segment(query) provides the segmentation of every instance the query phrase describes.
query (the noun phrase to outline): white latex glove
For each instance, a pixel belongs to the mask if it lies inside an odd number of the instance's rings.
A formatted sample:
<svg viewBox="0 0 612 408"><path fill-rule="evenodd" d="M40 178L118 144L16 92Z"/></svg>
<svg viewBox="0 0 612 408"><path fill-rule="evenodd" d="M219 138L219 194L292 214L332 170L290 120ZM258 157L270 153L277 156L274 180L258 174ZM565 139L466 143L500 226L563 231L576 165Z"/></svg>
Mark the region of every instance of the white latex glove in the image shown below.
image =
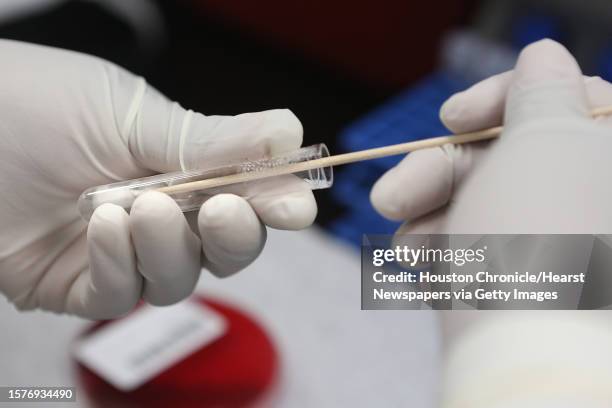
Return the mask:
<svg viewBox="0 0 612 408"><path fill-rule="evenodd" d="M392 219L405 220L398 234L421 233L511 233L612 233L612 182L612 162L608 157L612 144L611 118L590 119L588 113L591 109L612 104L612 85L598 78L583 78L575 60L561 45L546 39L530 46L521 53L515 70L486 80L450 98L441 109L441 120L454 132L466 132L503 124L505 128L500 138L494 141L424 150L412 153L379 180L372 191L372 202L379 212ZM606 407L612 404L608 383L612 381L611 318L606 312L444 312L448 352L444 373L442 407Z"/></svg>
<svg viewBox="0 0 612 408"><path fill-rule="evenodd" d="M612 233L612 214L608 205L612 196L612 184L608 182L612 171L612 162L606 157L612 142L610 135L611 118L601 118L594 122L587 114L591 109L612 104L612 85L598 77L583 79L575 59L560 45L548 39L528 46L521 54L515 70L488 79L450 98L443 106L440 113L443 123L455 133L468 132L502 124L506 127L499 140L422 150L412 153L377 181L371 193L371 200L375 208L387 218L407 221L397 233L431 233L447 231L459 233Z"/></svg>
<svg viewBox="0 0 612 408"><path fill-rule="evenodd" d="M260 193L251 191L248 200L231 194L218 195L205 202L199 212L190 214L194 232L174 201L162 193L145 193L137 199L129 215L120 207L107 203L96 210L88 225L80 219L76 205L79 194L88 187L128 179L187 168L218 166L227 162L297 149L302 143L302 125L289 110L275 110L234 116L206 116L188 111L168 100L143 80L109 62L83 54L11 41L0 41L0 84L0 175L0 290L20 309L40 308L95 318L108 318L127 313L141 298L154 305L167 305L187 297L193 290L203 265L217 275L225 276L243 268L257 257L266 241L266 225L281 229L301 229L311 224L316 214L316 204L309 188L267 183Z"/></svg>

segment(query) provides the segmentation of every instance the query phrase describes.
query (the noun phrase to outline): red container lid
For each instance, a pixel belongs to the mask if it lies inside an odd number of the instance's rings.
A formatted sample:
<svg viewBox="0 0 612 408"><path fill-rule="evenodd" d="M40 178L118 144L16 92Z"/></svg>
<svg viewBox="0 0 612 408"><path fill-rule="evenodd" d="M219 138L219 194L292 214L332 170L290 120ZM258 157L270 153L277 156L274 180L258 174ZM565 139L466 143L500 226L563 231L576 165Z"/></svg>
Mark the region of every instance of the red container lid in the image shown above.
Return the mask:
<svg viewBox="0 0 612 408"><path fill-rule="evenodd" d="M273 343L262 327L249 316L233 307L215 301L193 298L198 302L211 308L226 319L227 328L225 334L171 367L137 389L128 392L120 391L83 365L77 362L77 370L81 387L94 407L112 407L121 406L154 408L159 407L196 408L232 408L257 406L269 398L278 376L278 357ZM99 322L81 335L85 336L114 321Z"/></svg>

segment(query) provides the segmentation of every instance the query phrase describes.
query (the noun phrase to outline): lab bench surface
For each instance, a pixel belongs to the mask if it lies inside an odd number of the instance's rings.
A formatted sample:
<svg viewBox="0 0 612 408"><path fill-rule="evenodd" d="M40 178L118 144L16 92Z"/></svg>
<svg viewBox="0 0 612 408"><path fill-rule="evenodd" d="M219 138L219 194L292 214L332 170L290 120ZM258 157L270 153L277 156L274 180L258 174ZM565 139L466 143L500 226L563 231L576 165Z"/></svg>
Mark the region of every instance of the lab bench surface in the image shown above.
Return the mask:
<svg viewBox="0 0 612 408"><path fill-rule="evenodd" d="M438 335L433 311L360 311L360 258L355 249L339 242L317 228L299 232L269 231L268 243L261 257L244 271L228 279L216 279L205 271L198 285L198 292L240 307L263 323L278 346L281 360L281 380L276 392L275 405L282 407L325 407L348 406L354 407L389 406L407 406L432 407L437 366ZM80 319L41 312L19 313L3 299L0 303L0 320L3 324L0 345L0 385L72 385L76 382L69 350L70 342L89 324ZM88 407L87 402L81 392L74 407Z"/></svg>

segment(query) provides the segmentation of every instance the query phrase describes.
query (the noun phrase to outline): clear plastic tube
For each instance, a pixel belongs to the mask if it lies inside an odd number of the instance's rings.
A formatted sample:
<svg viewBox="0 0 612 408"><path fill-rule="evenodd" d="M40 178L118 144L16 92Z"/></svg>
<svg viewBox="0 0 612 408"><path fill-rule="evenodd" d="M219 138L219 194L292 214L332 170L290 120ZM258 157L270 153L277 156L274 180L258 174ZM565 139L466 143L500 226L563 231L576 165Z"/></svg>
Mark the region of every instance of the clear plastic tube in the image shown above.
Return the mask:
<svg viewBox="0 0 612 408"><path fill-rule="evenodd" d="M281 156L248 161L205 170L180 171L98 186L85 190L78 199L78 208L81 215L85 220L89 220L96 208L103 204L108 203L119 205L129 212L133 202L141 194L147 191L156 190L164 191L176 201L183 212L199 209L203 202L215 194L224 193L232 193L244 196L250 196L258 187L265 188L266 179L255 180L216 187L200 189L189 189L188 183L243 173L258 172L291 164L305 162L330 156L329 151L323 143L302 148ZM281 188L273 190L277 192L287 193L287 187L296 188L302 188L306 186L313 190L327 188L333 184L333 171L331 167L323 167L280 176L271 177L281 182ZM168 187L181 185L185 184L186 189L178 192L166 192Z"/></svg>
<svg viewBox="0 0 612 408"><path fill-rule="evenodd" d="M96 208L105 203L110 203L118 205L129 211L135 199L141 194L147 191L158 190L164 191L168 187L204 180L243 173L263 171L291 164L309 161L330 156L325 144L318 144L299 149L281 156L248 161L205 170L183 171L162 174L94 187L83 192L78 200L78 208L81 216L88 221ZM202 203L213 195L221 193L232 193L244 196L248 196L259 187L265 188L266 179L260 179L251 181L216 187L202 189L188 189L178 192L166 192L169 196L173 198L184 212L199 209ZM293 173L294 174L271 177L283 183L281 188L273 190L284 193L288 191L285 186L301 188L305 185L312 189L322 189L330 187L333 182L333 171L331 167L324 167Z"/></svg>

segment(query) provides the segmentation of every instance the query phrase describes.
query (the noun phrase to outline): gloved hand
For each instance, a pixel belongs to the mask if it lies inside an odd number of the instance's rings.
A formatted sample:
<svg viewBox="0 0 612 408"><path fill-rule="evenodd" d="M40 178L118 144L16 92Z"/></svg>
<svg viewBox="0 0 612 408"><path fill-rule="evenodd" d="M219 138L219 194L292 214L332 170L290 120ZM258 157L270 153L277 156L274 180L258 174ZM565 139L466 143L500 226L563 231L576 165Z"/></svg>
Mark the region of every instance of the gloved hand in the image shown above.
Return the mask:
<svg viewBox="0 0 612 408"><path fill-rule="evenodd" d="M582 78L577 63L563 47L549 39L527 47L521 54L515 70L488 79L450 98L443 106L440 113L443 123L455 133L472 131L503 124L505 128L499 140L422 150L413 152L376 182L371 194L373 206L387 218L406 221L397 233L430 233L449 231L456 233L581 233L612 232L612 215L608 204L612 196L612 185L609 181L612 165L606 154L612 146L610 134L611 119L601 117L595 121L588 116L590 109L612 104L612 85L599 78Z"/></svg>
<svg viewBox="0 0 612 408"><path fill-rule="evenodd" d="M162 193L145 193L136 200L129 215L120 207L107 203L96 210L88 225L80 219L76 205L79 193L92 186L187 168L207 168L242 159L280 153L298 148L302 141L302 128L298 119L288 110L274 110L228 117L204 115L185 110L156 91L143 80L106 61L78 53L11 41L0 41L2 92L0 96L0 172L2 176L0 202L0 290L20 309L40 308L95 318L109 318L126 313L142 298L151 304L167 305L187 297L193 290L203 266L222 277L244 268L258 256L266 239L266 226L282 229L301 229L311 224L316 214L316 204L309 188L268 184L262 195L252 191L248 200L231 194L217 195L205 202L198 213L190 214L194 232L174 201Z"/></svg>
<svg viewBox="0 0 612 408"><path fill-rule="evenodd" d="M454 132L466 132L504 124L504 131L498 140L418 151L411 154L379 180L372 191L372 202L379 212L392 219L406 220L397 234L462 233L487 234L611 233L612 163L607 156L612 146L612 120L608 118L591 119L588 114L591 108L612 105L612 85L598 78L583 78L575 60L561 45L547 39L527 47L520 55L515 70L486 80L450 98L440 110L441 120ZM612 379L610 343L612 339L612 326L609 312L548 312L451 311L442 313L448 353L444 373L442 407L548 407L571 406L592 407L609 406L612 401L605 385Z"/></svg>

